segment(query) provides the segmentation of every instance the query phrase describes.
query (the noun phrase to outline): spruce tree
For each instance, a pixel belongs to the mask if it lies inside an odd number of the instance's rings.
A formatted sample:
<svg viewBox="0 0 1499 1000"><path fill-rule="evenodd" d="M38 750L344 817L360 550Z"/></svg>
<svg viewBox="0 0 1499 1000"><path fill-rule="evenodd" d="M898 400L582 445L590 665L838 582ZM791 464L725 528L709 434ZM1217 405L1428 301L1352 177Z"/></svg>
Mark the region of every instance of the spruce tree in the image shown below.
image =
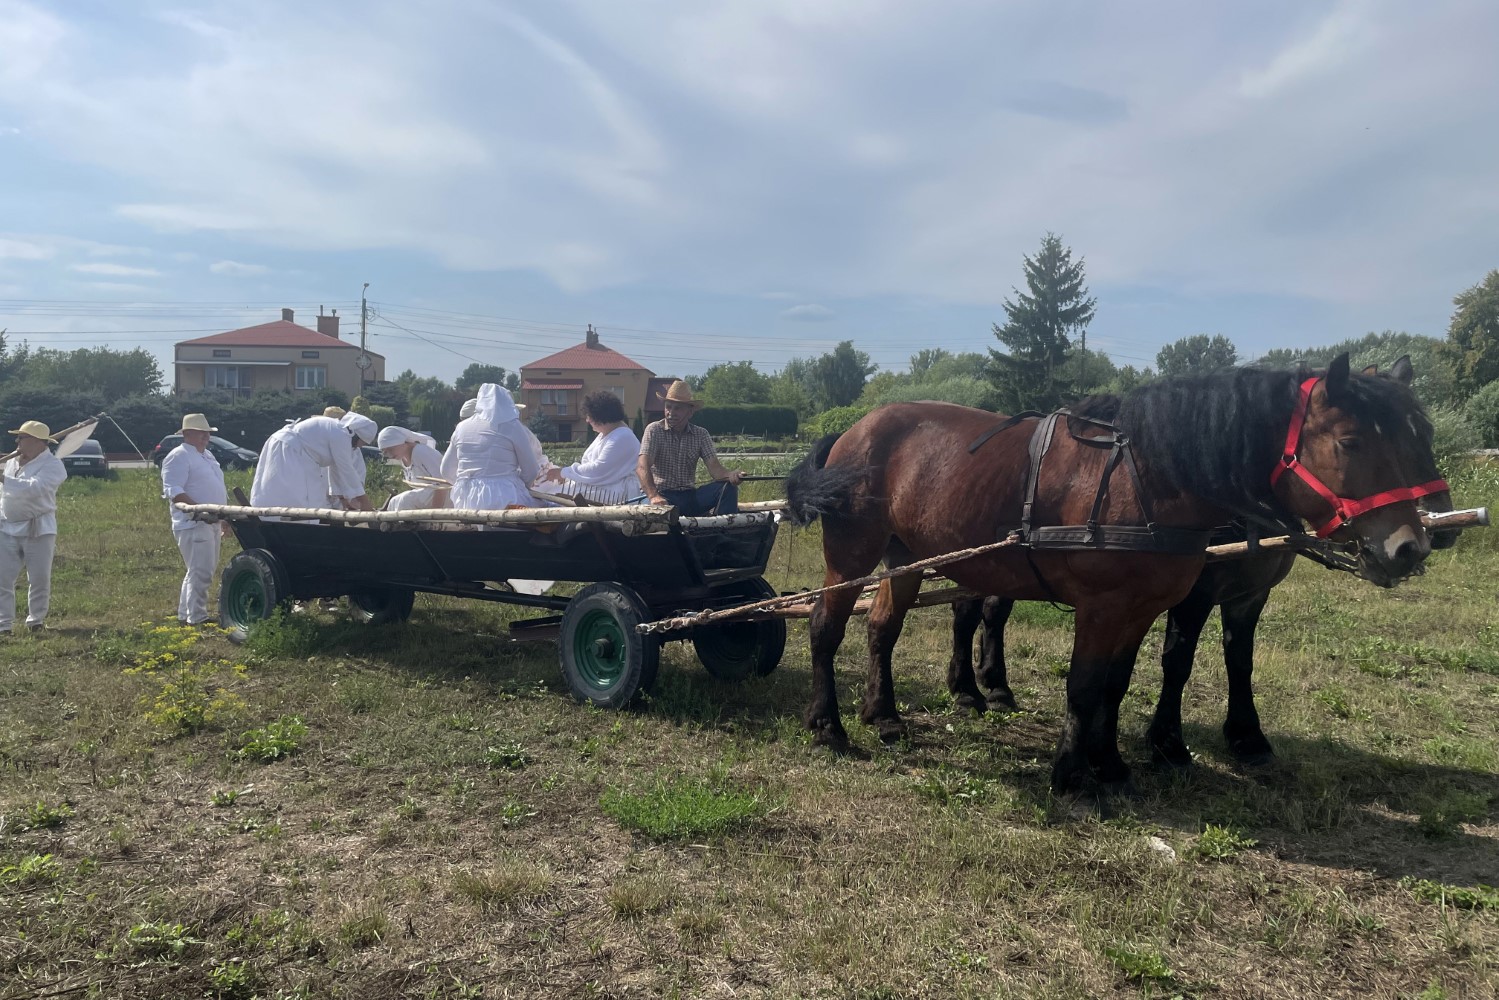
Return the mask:
<svg viewBox="0 0 1499 1000"><path fill-rule="evenodd" d="M994 335L1008 348L1003 352L991 349L991 376L1000 393L1003 407L1012 412L1024 409L1052 410L1072 391L1062 367L1071 347L1071 336L1085 331L1095 312L1096 299L1088 297L1083 259L1073 262L1071 250L1055 234L1047 233L1037 254L1023 258L1028 293L1013 289L1016 300L1005 299L1006 324L993 326Z"/></svg>

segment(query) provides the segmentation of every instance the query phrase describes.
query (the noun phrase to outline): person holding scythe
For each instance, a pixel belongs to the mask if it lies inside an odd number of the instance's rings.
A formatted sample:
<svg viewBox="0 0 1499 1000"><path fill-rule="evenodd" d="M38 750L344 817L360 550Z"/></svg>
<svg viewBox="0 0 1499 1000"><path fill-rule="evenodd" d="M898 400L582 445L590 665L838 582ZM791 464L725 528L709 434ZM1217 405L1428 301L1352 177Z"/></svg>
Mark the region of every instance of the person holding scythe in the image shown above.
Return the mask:
<svg viewBox="0 0 1499 1000"><path fill-rule="evenodd" d="M180 431L183 441L167 455L162 464L163 496L168 499L173 535L186 569L180 589L177 617L182 624L197 626L211 621L207 601L208 588L218 566L221 538L230 532L229 523L199 521L177 509L176 504L223 504L227 502L227 492L223 472L216 458L208 448L211 435L215 430L202 412L184 415Z"/></svg>
<svg viewBox="0 0 1499 1000"><path fill-rule="evenodd" d="M50 604L51 578L57 536L56 503L57 489L69 477L61 461L48 449L48 442L54 440L47 424L29 419L8 433L15 435L16 451L0 472L0 634L11 635L16 611L16 588L22 568L27 572L28 585L26 625L34 632L43 629Z"/></svg>
<svg viewBox="0 0 1499 1000"><path fill-rule="evenodd" d="M656 394L664 402L665 418L648 424L641 440L637 474L650 504L675 506L682 515L695 516L737 513L737 489L744 477L742 470L730 470L719 461L710 434L706 429L691 423L691 417L702 404L695 400L690 386L683 379L672 382L665 394ZM714 481L699 487L694 484L698 460L703 462Z"/></svg>

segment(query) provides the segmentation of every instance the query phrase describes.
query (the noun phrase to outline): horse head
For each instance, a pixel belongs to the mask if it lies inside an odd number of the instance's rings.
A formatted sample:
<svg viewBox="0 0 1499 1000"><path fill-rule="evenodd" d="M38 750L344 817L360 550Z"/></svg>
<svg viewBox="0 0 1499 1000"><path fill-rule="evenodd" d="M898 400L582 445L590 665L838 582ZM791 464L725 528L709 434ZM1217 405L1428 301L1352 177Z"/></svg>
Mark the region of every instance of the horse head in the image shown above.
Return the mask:
<svg viewBox="0 0 1499 1000"><path fill-rule="evenodd" d="M1432 448L1432 428L1428 421L1420 420L1412 423L1412 430L1419 442L1417 447L1412 449L1410 458L1414 466L1414 482L1428 482L1443 479L1437 467ZM1411 387L1414 377L1413 366L1409 355L1403 355L1384 373L1380 373L1377 365L1369 365L1362 371L1365 376L1383 375L1407 387ZM1454 508L1449 491L1441 490L1419 498L1417 502L1421 509L1434 513L1451 512ZM1442 528L1428 531L1432 550L1452 548L1461 532L1462 528Z"/></svg>
<svg viewBox="0 0 1499 1000"><path fill-rule="evenodd" d="M1433 545L1421 523L1417 499L1446 492L1447 486L1436 475L1429 422L1409 387L1409 361L1397 363L1389 378L1351 373L1347 353L1335 359L1323 375L1304 379L1289 429L1284 454L1272 473L1272 486L1280 504L1316 526L1319 536L1358 544L1359 576L1386 588L1419 571Z"/></svg>

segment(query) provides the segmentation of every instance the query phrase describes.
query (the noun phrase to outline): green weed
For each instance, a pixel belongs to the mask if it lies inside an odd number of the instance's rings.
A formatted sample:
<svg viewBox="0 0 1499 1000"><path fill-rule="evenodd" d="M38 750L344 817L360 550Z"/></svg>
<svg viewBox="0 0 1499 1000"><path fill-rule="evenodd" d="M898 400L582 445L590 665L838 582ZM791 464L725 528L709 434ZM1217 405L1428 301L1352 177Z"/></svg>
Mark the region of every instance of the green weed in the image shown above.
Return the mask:
<svg viewBox="0 0 1499 1000"><path fill-rule="evenodd" d="M1471 888L1443 884L1423 879L1419 880L1407 878L1400 882L1419 899L1473 911L1499 911L1499 888L1481 883Z"/></svg>
<svg viewBox="0 0 1499 1000"><path fill-rule="evenodd" d="M203 944L203 940L194 936L186 925L179 923L170 924L153 922L147 922L132 926L125 934L125 945L130 952L146 958L171 960L179 960L192 949Z"/></svg>
<svg viewBox="0 0 1499 1000"><path fill-rule="evenodd" d="M523 768L532 760L520 743L516 742L509 742L486 748L485 757L486 764L491 768L499 768L513 770L518 770Z"/></svg>
<svg viewBox="0 0 1499 1000"><path fill-rule="evenodd" d="M762 817L768 810L768 804L757 794L719 787L715 784L699 780L677 779L669 781L660 781L641 793L611 788L602 795L600 804L603 811L626 829L638 831L654 838L665 839L720 835Z"/></svg>
<svg viewBox="0 0 1499 1000"><path fill-rule="evenodd" d="M1156 951L1128 943L1123 943L1118 945L1105 947L1104 953L1128 979L1142 983L1167 983L1173 978L1174 972L1161 954Z"/></svg>
<svg viewBox="0 0 1499 1000"><path fill-rule="evenodd" d="M55 881L61 876L61 868L51 854L38 855L34 854L23 858L17 863L0 865L0 885L26 886Z"/></svg>
<svg viewBox="0 0 1499 1000"><path fill-rule="evenodd" d="M239 759L268 763L297 752L302 738L306 736L308 729L299 717L289 716L270 722L266 726L248 731L242 735L239 747L232 754Z"/></svg>
<svg viewBox="0 0 1499 1000"><path fill-rule="evenodd" d="M1225 860L1257 845L1258 841L1244 836L1234 828L1207 824L1192 849L1194 854L1199 858L1207 860Z"/></svg>

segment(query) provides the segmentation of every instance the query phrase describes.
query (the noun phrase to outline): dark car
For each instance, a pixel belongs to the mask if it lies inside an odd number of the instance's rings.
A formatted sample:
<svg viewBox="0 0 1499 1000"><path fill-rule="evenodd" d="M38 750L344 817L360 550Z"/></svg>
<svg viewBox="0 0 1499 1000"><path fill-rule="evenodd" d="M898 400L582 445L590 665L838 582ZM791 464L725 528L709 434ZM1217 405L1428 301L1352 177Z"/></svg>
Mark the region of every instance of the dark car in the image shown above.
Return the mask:
<svg viewBox="0 0 1499 1000"><path fill-rule="evenodd" d="M61 459L62 463L70 476L85 476L108 477L109 467L101 446L98 441L90 439L84 441L70 454Z"/></svg>
<svg viewBox="0 0 1499 1000"><path fill-rule="evenodd" d="M208 448L225 470L230 470L253 467L257 462L259 457L257 452L237 445L226 439L211 435ZM156 445L151 454L151 460L160 467L167 455L183 441L181 434L172 434L165 437Z"/></svg>
<svg viewBox="0 0 1499 1000"><path fill-rule="evenodd" d="M385 460L379 448L371 445L361 445L360 449L367 465L374 464L374 465L385 464Z"/></svg>

